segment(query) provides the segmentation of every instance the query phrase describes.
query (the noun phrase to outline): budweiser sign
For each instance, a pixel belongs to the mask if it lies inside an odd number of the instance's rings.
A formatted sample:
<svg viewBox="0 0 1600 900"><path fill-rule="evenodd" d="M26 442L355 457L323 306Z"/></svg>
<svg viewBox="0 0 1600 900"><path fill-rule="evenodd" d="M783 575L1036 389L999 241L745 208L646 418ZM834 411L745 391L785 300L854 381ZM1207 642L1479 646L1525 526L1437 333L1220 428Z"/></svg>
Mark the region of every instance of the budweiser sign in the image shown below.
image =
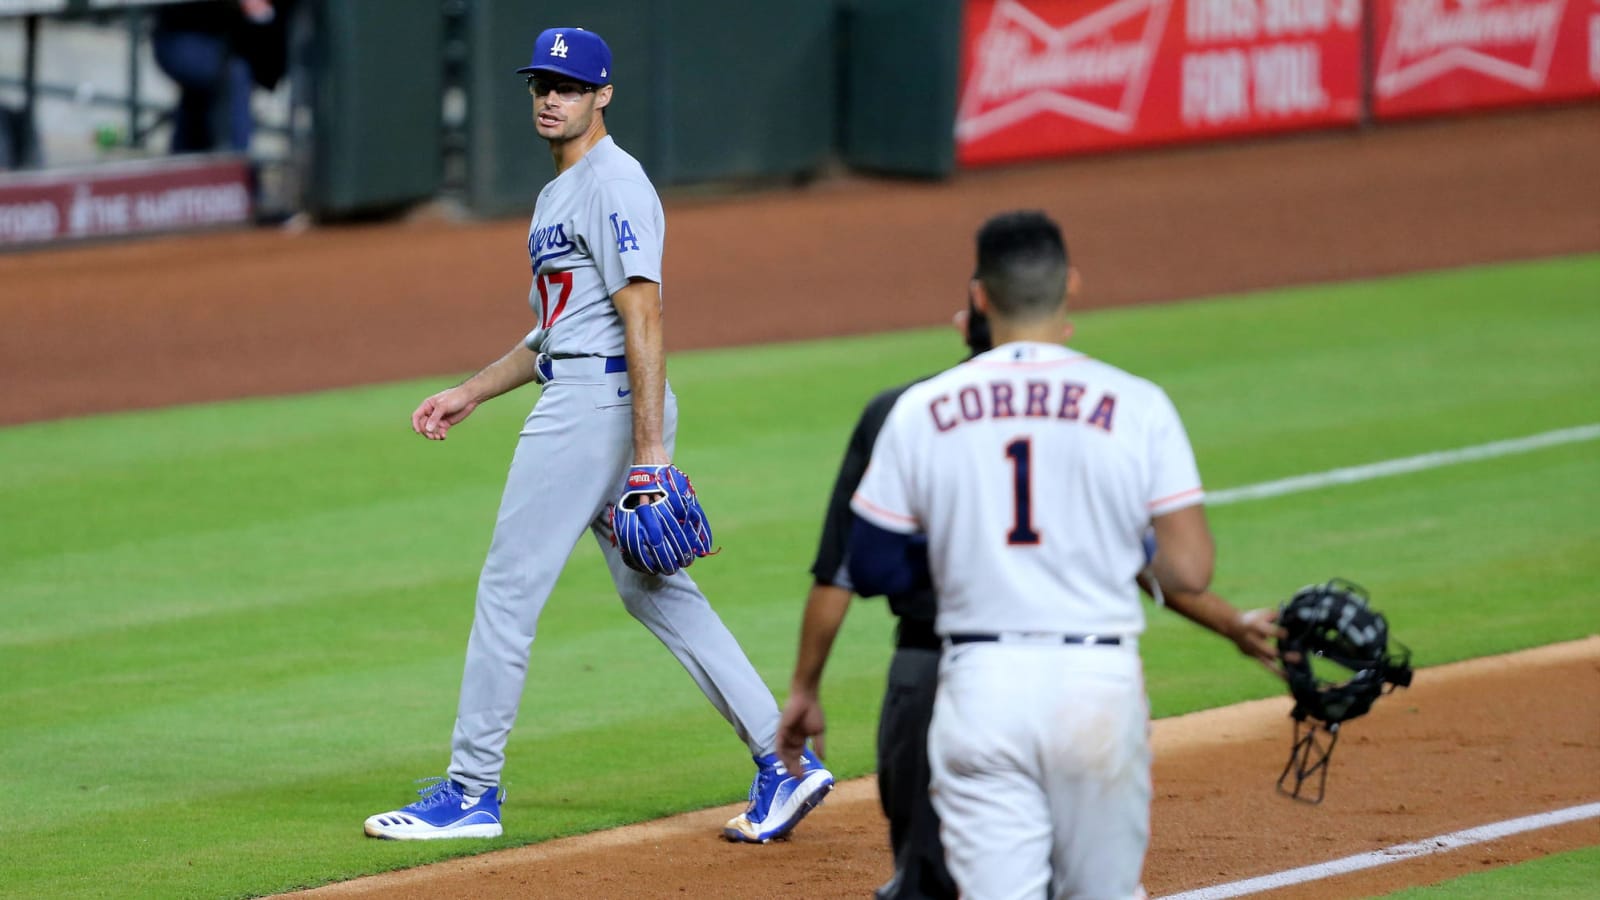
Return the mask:
<svg viewBox="0 0 1600 900"><path fill-rule="evenodd" d="M1052 24L1019 0L999 0L974 44L970 71L957 111L957 140L972 141L1041 113L1072 119L1124 134L1134 128L1173 0L1119 0L1073 22Z"/></svg>
<svg viewBox="0 0 1600 900"><path fill-rule="evenodd" d="M1225 0L967 0L963 15L960 88L955 131L957 163L966 166L1252 133L1265 133L1356 122L1361 110L1363 6L1355 0Z"/></svg>
<svg viewBox="0 0 1600 900"><path fill-rule="evenodd" d="M1395 0L1392 24L1383 43L1375 83L1378 95L1388 98L1457 71L1470 71L1530 91L1539 91L1545 86L1568 0Z"/></svg>

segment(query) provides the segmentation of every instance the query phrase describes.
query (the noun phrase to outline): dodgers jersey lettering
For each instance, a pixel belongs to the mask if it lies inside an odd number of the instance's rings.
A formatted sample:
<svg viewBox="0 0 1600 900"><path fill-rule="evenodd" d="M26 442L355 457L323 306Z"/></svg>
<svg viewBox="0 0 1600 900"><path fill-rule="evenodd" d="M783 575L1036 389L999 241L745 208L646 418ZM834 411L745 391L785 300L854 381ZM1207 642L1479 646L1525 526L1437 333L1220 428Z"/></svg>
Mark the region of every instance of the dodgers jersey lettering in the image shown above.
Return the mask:
<svg viewBox="0 0 1600 900"><path fill-rule="evenodd" d="M540 192L528 234L527 247L534 277L528 300L538 323L524 340L529 349L557 356L582 355L623 356L625 331L611 298L634 277L660 283L665 222L660 199L640 164L608 135L591 148L578 163L554 179Z"/></svg>
<svg viewBox="0 0 1600 900"><path fill-rule="evenodd" d="M1203 492L1193 452L1177 412L1164 390L1147 380L1059 345L1021 342L1000 346L906 391L889 415L851 507L864 519L890 531L928 534L930 563L939 603L937 633L1020 631L1113 634L1142 633L1144 618L1134 578L1144 564L1141 537L1151 517L1202 502Z"/></svg>

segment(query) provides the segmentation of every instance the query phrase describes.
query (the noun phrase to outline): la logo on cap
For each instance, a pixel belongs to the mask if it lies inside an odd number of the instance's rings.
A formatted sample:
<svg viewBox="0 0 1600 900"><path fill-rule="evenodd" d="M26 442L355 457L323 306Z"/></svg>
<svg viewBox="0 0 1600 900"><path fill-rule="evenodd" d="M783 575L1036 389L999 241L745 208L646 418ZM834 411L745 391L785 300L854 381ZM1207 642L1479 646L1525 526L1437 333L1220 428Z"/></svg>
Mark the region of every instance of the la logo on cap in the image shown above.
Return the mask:
<svg viewBox="0 0 1600 900"><path fill-rule="evenodd" d="M552 57L566 58L568 54L568 46L562 34L558 33L555 38L550 51Z"/></svg>

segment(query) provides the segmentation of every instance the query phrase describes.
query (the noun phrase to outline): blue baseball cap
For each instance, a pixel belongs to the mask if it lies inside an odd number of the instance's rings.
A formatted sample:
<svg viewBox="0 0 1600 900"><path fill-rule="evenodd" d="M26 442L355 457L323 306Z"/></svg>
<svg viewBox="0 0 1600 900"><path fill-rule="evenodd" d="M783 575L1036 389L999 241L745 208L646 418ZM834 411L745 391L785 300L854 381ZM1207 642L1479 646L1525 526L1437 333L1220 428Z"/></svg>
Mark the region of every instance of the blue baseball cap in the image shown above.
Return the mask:
<svg viewBox="0 0 1600 900"><path fill-rule="evenodd" d="M554 28L543 31L537 38L529 65L516 71L520 74L550 72L566 76L589 84L602 85L611 83L612 56L609 47L598 34L578 28Z"/></svg>

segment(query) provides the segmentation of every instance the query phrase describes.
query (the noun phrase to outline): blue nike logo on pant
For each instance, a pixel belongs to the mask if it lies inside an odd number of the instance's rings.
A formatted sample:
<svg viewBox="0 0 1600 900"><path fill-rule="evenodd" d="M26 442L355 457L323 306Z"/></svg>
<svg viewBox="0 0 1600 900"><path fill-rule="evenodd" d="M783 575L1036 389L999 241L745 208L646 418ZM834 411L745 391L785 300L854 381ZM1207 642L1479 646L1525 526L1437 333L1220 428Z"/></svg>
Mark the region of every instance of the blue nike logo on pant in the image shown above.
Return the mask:
<svg viewBox="0 0 1600 900"><path fill-rule="evenodd" d="M617 395L620 399L626 397L631 394L631 389L625 389L619 388L617 391Z"/></svg>

